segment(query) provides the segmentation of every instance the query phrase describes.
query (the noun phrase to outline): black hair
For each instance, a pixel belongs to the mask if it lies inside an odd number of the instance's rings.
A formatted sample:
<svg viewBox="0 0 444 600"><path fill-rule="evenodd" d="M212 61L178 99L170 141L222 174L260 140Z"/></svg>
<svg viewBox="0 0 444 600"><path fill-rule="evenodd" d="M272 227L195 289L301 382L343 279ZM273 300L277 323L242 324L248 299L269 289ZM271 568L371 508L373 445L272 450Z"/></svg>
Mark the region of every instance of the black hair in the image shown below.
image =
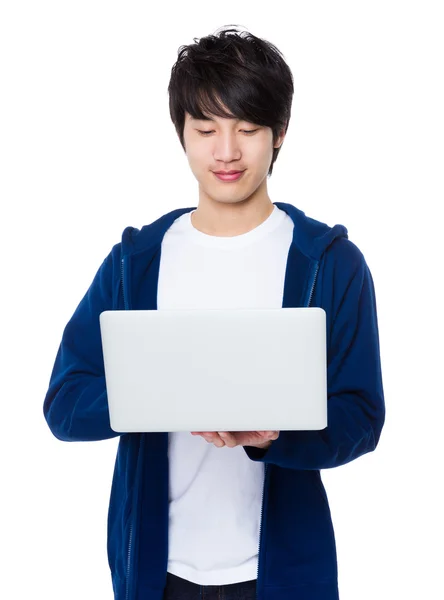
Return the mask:
<svg viewBox="0 0 444 600"><path fill-rule="evenodd" d="M168 88L170 115L182 146L185 151L184 138L183 134L186 111L195 119L204 119L214 115L224 118L236 118L273 129L273 145L282 131L287 131L291 114L291 107L294 90L292 74L281 53L273 44L250 33L225 26L219 34L194 39L195 43L179 48L177 60L171 70L171 76ZM273 149L273 155L269 169L268 176L272 174L273 166L281 147ZM231 113L224 110L220 103L225 105Z"/></svg>

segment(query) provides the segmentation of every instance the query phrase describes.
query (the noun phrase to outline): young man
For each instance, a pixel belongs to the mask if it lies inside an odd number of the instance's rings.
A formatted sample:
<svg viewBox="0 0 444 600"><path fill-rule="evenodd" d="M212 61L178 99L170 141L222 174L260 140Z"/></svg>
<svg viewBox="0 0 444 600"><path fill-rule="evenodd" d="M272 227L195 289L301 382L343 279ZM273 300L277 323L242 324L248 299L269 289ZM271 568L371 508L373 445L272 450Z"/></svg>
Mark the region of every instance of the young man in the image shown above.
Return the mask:
<svg viewBox="0 0 444 600"><path fill-rule="evenodd" d="M336 547L329 505L319 470L340 466L376 449L385 418L375 293L372 277L364 257L342 225L329 226L308 216L289 202L271 202L266 183L285 137L290 117L293 88L291 72L276 47L252 35L231 35L228 29L219 36L209 36L181 50L172 71L169 88L171 117L199 188L199 206L174 210L140 229L127 227L100 267L89 288L65 328L44 402L44 415L53 434L62 441L91 441L120 436L112 485L108 518L108 557L116 600L189 600L201 598L277 600L338 600ZM105 310L199 308L277 308L321 306L327 314L328 426L322 431L242 432L115 433L110 427L98 315ZM223 171L241 172L237 177L219 177Z"/></svg>

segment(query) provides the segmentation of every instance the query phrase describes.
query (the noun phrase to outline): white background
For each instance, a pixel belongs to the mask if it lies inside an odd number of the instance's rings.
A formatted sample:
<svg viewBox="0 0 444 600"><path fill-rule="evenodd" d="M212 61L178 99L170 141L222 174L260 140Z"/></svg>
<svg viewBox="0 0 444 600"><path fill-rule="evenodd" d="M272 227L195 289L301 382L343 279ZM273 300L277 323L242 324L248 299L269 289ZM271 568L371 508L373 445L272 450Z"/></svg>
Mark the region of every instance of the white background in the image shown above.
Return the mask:
<svg viewBox="0 0 444 600"><path fill-rule="evenodd" d="M237 25L275 44L283 53L294 75L295 93L289 131L267 186L272 200L292 203L310 216L330 225L345 224L351 240L363 251L375 282L387 418L377 450L343 467L322 472L336 532L341 600L444 599L443 564L442 422L443 408L443 275L442 224L444 144L443 36L444 22L441 2L350 1L214 3L213 9L208 2L164 3L154 13L147 2L55 1L23 2L3 1L0 11L1 288L2 403L1 468L2 597L12 600L39 597L57 600L113 598L106 552L106 522L110 489L118 439L88 443L62 443L51 434L43 415L43 402L62 332L101 263L128 224L139 227L176 208L197 206L198 188L169 117L167 87L178 48L225 25Z"/></svg>

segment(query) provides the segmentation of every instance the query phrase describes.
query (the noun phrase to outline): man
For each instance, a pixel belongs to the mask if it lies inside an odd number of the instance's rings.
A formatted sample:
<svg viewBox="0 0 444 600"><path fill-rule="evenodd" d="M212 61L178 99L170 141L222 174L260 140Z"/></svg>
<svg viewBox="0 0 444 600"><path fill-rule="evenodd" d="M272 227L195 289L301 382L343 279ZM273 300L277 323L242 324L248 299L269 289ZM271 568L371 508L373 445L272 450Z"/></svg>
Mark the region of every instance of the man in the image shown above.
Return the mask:
<svg viewBox="0 0 444 600"><path fill-rule="evenodd" d="M293 88L291 72L276 47L254 36L229 35L229 30L181 49L169 86L171 117L199 188L199 206L174 210L140 229L127 227L98 270L96 276L64 330L44 404L44 415L53 434L63 441L102 440L120 435L108 513L108 557L116 600L189 600L200 597L251 600L338 600L336 548L330 510L319 470L340 466L376 448L385 418L375 294L372 276L361 251L348 238L347 228L339 224L332 227L311 218L288 202L271 202L266 185L288 129ZM327 337L328 426L322 431L115 433L110 427L98 315L108 309L237 308L281 308L319 306L327 312ZM229 171L239 172L237 176L219 175Z"/></svg>

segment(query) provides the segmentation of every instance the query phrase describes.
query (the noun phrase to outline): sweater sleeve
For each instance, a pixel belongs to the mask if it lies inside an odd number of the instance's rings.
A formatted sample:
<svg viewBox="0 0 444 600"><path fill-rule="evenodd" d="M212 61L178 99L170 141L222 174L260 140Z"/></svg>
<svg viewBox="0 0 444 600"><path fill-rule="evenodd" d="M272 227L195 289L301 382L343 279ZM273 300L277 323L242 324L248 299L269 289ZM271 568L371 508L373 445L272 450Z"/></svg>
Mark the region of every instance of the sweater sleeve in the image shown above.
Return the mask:
<svg viewBox="0 0 444 600"><path fill-rule="evenodd" d="M375 292L373 280L363 255L359 252L358 266L351 269L352 273L344 279L343 273L340 282L336 287L344 291L340 294L336 294L327 364L327 427L322 430L281 431L278 437L266 451L245 445L244 449L251 460L272 463L285 468L318 470L336 467L347 463L376 448L385 419L385 407L382 378Z"/></svg>
<svg viewBox="0 0 444 600"><path fill-rule="evenodd" d="M49 387L44 400L43 410L46 421L54 436L63 441L96 441L115 437L122 434L111 429L109 416L99 318L101 311L112 309L112 296L113 250L117 249L117 244L100 266L90 286L64 329L50 378Z"/></svg>

